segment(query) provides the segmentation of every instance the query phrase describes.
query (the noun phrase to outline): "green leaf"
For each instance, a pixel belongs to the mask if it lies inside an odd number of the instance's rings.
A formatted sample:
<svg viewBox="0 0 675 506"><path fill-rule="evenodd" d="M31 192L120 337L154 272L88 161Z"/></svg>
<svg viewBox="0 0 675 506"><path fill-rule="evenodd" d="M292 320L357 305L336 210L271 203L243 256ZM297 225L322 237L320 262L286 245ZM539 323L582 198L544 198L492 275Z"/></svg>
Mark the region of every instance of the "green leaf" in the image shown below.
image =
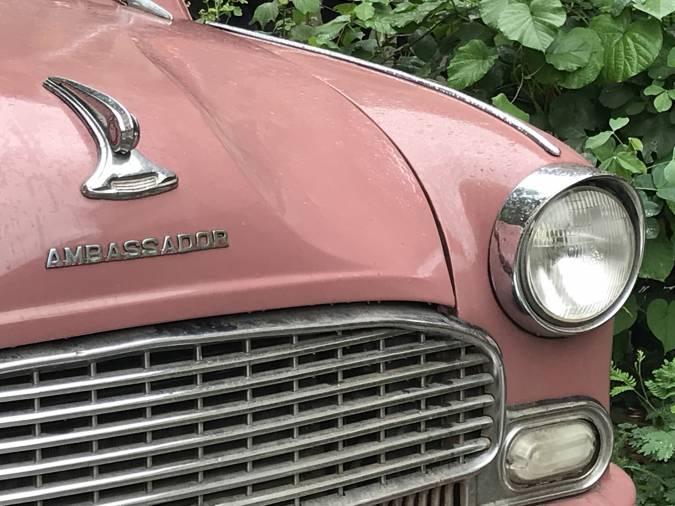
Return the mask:
<svg viewBox="0 0 675 506"><path fill-rule="evenodd" d="M604 46L604 67L601 74L604 79L611 82L621 82L643 71L651 65L659 54L663 40L662 31L659 22L654 19L642 20L631 22L629 15L623 15L618 18L614 18L609 15L599 15L591 20L590 27L597 32Z"/></svg>
<svg viewBox="0 0 675 506"><path fill-rule="evenodd" d="M641 454L652 458L655 460L664 462L670 460L675 453L675 431L668 431L662 430L654 426L637 427L632 434L632 441L631 445Z"/></svg>
<svg viewBox="0 0 675 506"><path fill-rule="evenodd" d="M645 223L645 239L656 239L659 235L661 229L659 219L652 217L646 218Z"/></svg>
<svg viewBox="0 0 675 506"><path fill-rule="evenodd" d="M675 66L669 64L669 55L673 50L673 40L669 37L664 37L663 44L658 56L648 70L648 76L653 79L658 79L665 80L675 73Z"/></svg>
<svg viewBox="0 0 675 506"><path fill-rule="evenodd" d="M669 93L660 93L654 100L653 105L657 112L664 112L669 110L672 105L672 101L668 94Z"/></svg>
<svg viewBox="0 0 675 506"><path fill-rule="evenodd" d="M671 202L675 202L675 187L666 186L668 187L661 188L656 192L657 196L663 199Z"/></svg>
<svg viewBox="0 0 675 506"><path fill-rule="evenodd" d="M411 41L411 50L415 56L426 62L430 62L435 57L439 50L437 42L433 35L426 30L418 29L413 34Z"/></svg>
<svg viewBox="0 0 675 506"><path fill-rule="evenodd" d="M606 143L599 146L591 149L593 153L600 161L604 161L613 158L616 147L616 142L614 138L610 137Z"/></svg>
<svg viewBox="0 0 675 506"><path fill-rule="evenodd" d="M633 153L627 151L623 151L616 154L615 157L618 164L624 169L628 171L633 174L643 174L647 172L647 168L643 162Z"/></svg>
<svg viewBox="0 0 675 506"><path fill-rule="evenodd" d="M631 295L621 309L617 313L614 319L614 324L613 331L614 335L618 334L632 327L636 320L639 307L635 297L632 293Z"/></svg>
<svg viewBox="0 0 675 506"><path fill-rule="evenodd" d="M612 387L610 391L610 397L615 397L623 393L636 390L632 387L625 385L619 385L621 386Z"/></svg>
<svg viewBox="0 0 675 506"><path fill-rule="evenodd" d="M518 2L511 3L503 10L498 19L498 28L510 39L519 42L527 47L542 51L546 50L553 41L557 32L556 28L562 26L566 19L566 12L559 0L531 0L530 5Z"/></svg>
<svg viewBox="0 0 675 506"><path fill-rule="evenodd" d="M632 88L625 84L611 84L602 88L599 98L600 103L604 106L610 109L617 109L625 105L635 99L635 94Z"/></svg>
<svg viewBox="0 0 675 506"><path fill-rule="evenodd" d="M305 15L307 14L319 12L321 5L320 0L291 0L296 9Z"/></svg>
<svg viewBox="0 0 675 506"><path fill-rule="evenodd" d="M633 121L631 127L635 132L639 132L644 144L645 148L644 152L646 161L651 162L652 153L658 159L663 159L670 156L675 146L675 125L671 124L667 114L659 114L657 115L644 115Z"/></svg>
<svg viewBox="0 0 675 506"><path fill-rule="evenodd" d="M638 193L643 205L645 213L645 217L650 218L648 217L658 216L663 208L663 202L661 199L648 196L644 191L640 190Z"/></svg>
<svg viewBox="0 0 675 506"><path fill-rule="evenodd" d="M674 155L674 159L667 163L663 169L663 183L659 186L675 186L675 153Z"/></svg>
<svg viewBox="0 0 675 506"><path fill-rule="evenodd" d="M628 124L630 120L628 118L624 117L619 117L617 118L613 118L609 120L609 125L612 130L613 131L617 131L624 127Z"/></svg>
<svg viewBox="0 0 675 506"><path fill-rule="evenodd" d="M644 146L642 142L639 138L629 137L628 142L629 140L629 145L637 152L642 152L644 148Z"/></svg>
<svg viewBox="0 0 675 506"><path fill-rule="evenodd" d="M643 278L653 279L663 282L668 276L673 269L674 259L673 246L665 237L661 236L659 238L645 241L645 249L644 256L640 270L640 276Z"/></svg>
<svg viewBox="0 0 675 506"><path fill-rule="evenodd" d="M637 189L646 190L655 190L656 188L654 184L653 178L653 174L641 174L643 175L638 175L634 177L632 182L633 186Z"/></svg>
<svg viewBox="0 0 675 506"><path fill-rule="evenodd" d="M675 47L670 49L667 56L667 65L670 67L675 67Z"/></svg>
<svg viewBox="0 0 675 506"><path fill-rule="evenodd" d="M585 148L593 150L603 145L608 141L612 134L612 131L603 131L587 139L585 144Z"/></svg>
<svg viewBox="0 0 675 506"><path fill-rule="evenodd" d="M655 96L664 92L665 90L662 86L655 84L651 84L644 89L643 92L645 96Z"/></svg>
<svg viewBox="0 0 675 506"><path fill-rule="evenodd" d="M638 10L642 11L660 20L671 13L675 12L675 0L644 0L644 2L636 1L633 3L633 7Z"/></svg>
<svg viewBox="0 0 675 506"><path fill-rule="evenodd" d="M270 22L275 20L279 14L279 7L277 1L274 1L261 4L255 9L251 22L257 22L260 26L262 28Z"/></svg>
<svg viewBox="0 0 675 506"><path fill-rule="evenodd" d="M581 68L569 73L565 73L559 82L560 86L570 89L580 89L596 80L600 74L604 64L604 49L600 39L596 33L591 31L592 35L589 37L595 40L589 60L588 64Z"/></svg>
<svg viewBox="0 0 675 506"><path fill-rule="evenodd" d="M668 162L663 162L656 164L651 167L651 171L655 188L660 188L665 187L669 184L665 176L665 168L672 164L675 164L672 160Z"/></svg>
<svg viewBox="0 0 675 506"><path fill-rule="evenodd" d="M443 2L440 0L428 0L419 4L415 4L406 2L397 5L395 9L387 17L391 25L391 26L401 28L411 23L421 23L429 14L440 6Z"/></svg>
<svg viewBox="0 0 675 506"><path fill-rule="evenodd" d="M332 40L339 35L344 28L350 21L350 17L341 15L326 23L317 27L315 30L318 42L326 42Z"/></svg>
<svg viewBox="0 0 675 506"><path fill-rule="evenodd" d="M473 40L457 49L447 68L448 77L447 81L450 86L460 89L462 89L472 85L484 77L497 60L498 56L496 48L488 47L482 40Z"/></svg>
<svg viewBox="0 0 675 506"><path fill-rule="evenodd" d="M627 391L634 390L637 383L635 378L629 373L618 368L612 363L610 371L610 381L619 383L619 385L612 388L609 395L613 397Z"/></svg>
<svg viewBox="0 0 675 506"><path fill-rule="evenodd" d="M492 104L499 109L515 117L524 121L529 121L529 114L522 110L512 103L509 100L504 93L501 93L496 96L492 98Z"/></svg>
<svg viewBox="0 0 675 506"><path fill-rule="evenodd" d="M665 400L671 397L675 397L675 357L671 361L664 360L663 364L657 369L652 372L653 380L649 380L645 381L646 386L653 395L661 400Z"/></svg>
<svg viewBox="0 0 675 506"><path fill-rule="evenodd" d="M588 64L592 53L596 45L599 45L599 40L596 34L592 30L585 28L574 28L568 32L560 31L557 36L546 51L546 61L559 70L566 71L573 71L585 66Z"/></svg>
<svg viewBox="0 0 675 506"><path fill-rule="evenodd" d="M372 18L375 14L375 10L371 2L362 2L355 7L353 11L357 18L364 21Z"/></svg>
<svg viewBox="0 0 675 506"><path fill-rule="evenodd" d="M498 30L498 20L500 15L506 8L509 4L511 0L481 0L479 6L479 10L481 18L487 25Z"/></svg>

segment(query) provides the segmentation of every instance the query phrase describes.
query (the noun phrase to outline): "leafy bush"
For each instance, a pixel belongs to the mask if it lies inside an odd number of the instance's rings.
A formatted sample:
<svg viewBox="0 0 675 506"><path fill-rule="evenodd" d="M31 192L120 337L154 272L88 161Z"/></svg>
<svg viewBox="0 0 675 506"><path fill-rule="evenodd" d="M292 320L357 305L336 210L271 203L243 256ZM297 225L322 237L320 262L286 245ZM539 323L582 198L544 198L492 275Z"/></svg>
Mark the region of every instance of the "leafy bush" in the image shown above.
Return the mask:
<svg viewBox="0 0 675 506"><path fill-rule="evenodd" d="M388 65L464 90L557 135L599 166L631 182L638 191L645 207L647 230L646 252L636 289L615 321L613 416L617 422L617 459L632 475L638 485L641 504L675 504L675 461L672 447L675 434L673 407L675 336L675 275L672 270L675 259L675 119L675 0L360 0L342 3L336 0L251 0L245 19L260 29L282 36ZM247 0L205 0L201 14L203 20L235 21Z"/></svg>
<svg viewBox="0 0 675 506"><path fill-rule="evenodd" d="M635 376L612 365L610 377L615 386L611 389L611 397L616 397L628 392L632 393L638 400L643 411L633 411L637 419L627 421L618 424L615 430L615 461L625 469L631 472L639 488L641 504L675 504L675 467L672 463L675 452L675 359L665 360L661 366L653 371L651 379L644 380L642 374L642 365L645 359L645 354L641 349L637 354L634 364Z"/></svg>

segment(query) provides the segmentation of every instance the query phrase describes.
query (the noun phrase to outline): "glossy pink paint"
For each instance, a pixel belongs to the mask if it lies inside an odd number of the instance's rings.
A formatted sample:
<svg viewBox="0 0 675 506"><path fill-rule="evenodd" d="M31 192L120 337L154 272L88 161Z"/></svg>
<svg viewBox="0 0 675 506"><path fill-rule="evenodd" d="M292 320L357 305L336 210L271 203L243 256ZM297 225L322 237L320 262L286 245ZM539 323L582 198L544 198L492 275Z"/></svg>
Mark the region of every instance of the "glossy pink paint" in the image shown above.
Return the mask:
<svg viewBox="0 0 675 506"><path fill-rule="evenodd" d="M487 251L493 220L506 195L524 176L542 165L564 161L583 162L564 146L561 158L554 158L511 127L463 103L391 77L309 53L256 41L180 20L171 24L109 1L43 2L32 2L12 17L0 14L6 32L22 25L24 37L12 37L0 50L3 71L0 75L0 113L14 123L0 150L2 197L4 240L0 263L0 338L5 346L45 339L184 318L303 305L364 300L416 300L456 307L458 316L491 332L505 355L509 404L583 394L607 402L607 365L611 343L610 328L563 340L541 340L518 329L503 313L492 295L487 268ZM57 99L40 87L43 78L54 74L76 79L116 96L139 117L143 130L140 148L148 156L176 171L181 178L178 190L148 199L124 203L86 200L77 190L95 163L93 143L79 120ZM228 228L232 248L186 255L46 271L43 265L48 248L88 242L101 243L207 229ZM431 199L451 261L455 300L438 235L424 192ZM36 31L28 21L48 7L51 13Z"/></svg>
<svg viewBox="0 0 675 506"><path fill-rule="evenodd" d="M510 404L574 395L587 395L606 403L611 333L608 325L588 335L545 341L521 331L502 313L493 296L487 270L488 245L494 218L505 197L522 177L544 164L583 161L563 145L561 158L553 158L514 129L462 103L384 75L308 53L259 42L190 23L181 0L158 0L177 19L171 24L108 0L30 1L19 9L0 3L0 32L6 37L0 49L0 116L5 126L0 147L0 347L165 321L293 306L369 300L403 300L428 302L456 308L458 316L491 332L503 351ZM80 196L79 187L97 160L93 142L79 118L40 85L49 74L76 79L117 97L138 116L143 131L139 147L144 154L180 174L179 189L159 196L130 202L93 201ZM48 248L85 243L102 243L200 230L225 227L230 234L231 248L177 256L49 270L43 268ZM634 501L634 488L626 475L613 465L594 490L559 505L629 505ZM452 269L451 280L442 244L446 242Z"/></svg>
<svg viewBox="0 0 675 506"><path fill-rule="evenodd" d="M636 492L634 484L628 475L620 468L614 464L610 464L608 470L599 482L589 491L583 494L562 500L546 503L549 506L634 506L636 503Z"/></svg>
<svg viewBox="0 0 675 506"><path fill-rule="evenodd" d="M554 340L535 337L515 326L499 307L490 285L488 269L488 247L495 218L507 196L518 182L534 170L548 164L566 162L583 164L587 163L571 149L556 141L562 151L561 157L553 157L511 127L469 106L439 94L379 73L343 64L335 60L266 43L267 48L340 90L380 126L401 151L411 165L429 196L441 225L442 233L448 247L457 302L457 316L487 330L498 342L504 357L509 405L530 402L545 398L585 395L607 404L609 383L607 371L611 349L611 326L607 325L588 334Z"/></svg>
<svg viewBox="0 0 675 506"><path fill-rule="evenodd" d="M360 300L419 300L454 306L453 292L436 225L423 192L400 153L364 115L330 87L246 39L226 38L218 30L189 22L168 23L112 2L35 0L18 9L7 3L0 4L0 30L6 42L0 47L0 113L5 129L0 141L0 347L165 321L274 308ZM78 189L96 164L94 143L80 120L59 99L41 87L49 74L78 80L115 96L139 117L142 133L139 148L148 157L178 173L179 189L151 198L121 202L84 199ZM152 237L223 227L229 231L231 248L164 257L45 270L48 248Z"/></svg>

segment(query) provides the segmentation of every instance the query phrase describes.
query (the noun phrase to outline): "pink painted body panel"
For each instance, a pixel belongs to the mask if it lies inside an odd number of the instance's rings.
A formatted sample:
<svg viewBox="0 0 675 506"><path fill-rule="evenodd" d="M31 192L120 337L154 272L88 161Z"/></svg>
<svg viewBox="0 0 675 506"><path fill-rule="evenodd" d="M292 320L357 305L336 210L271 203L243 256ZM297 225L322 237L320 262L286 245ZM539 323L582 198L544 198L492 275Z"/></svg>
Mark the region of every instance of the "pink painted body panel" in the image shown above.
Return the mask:
<svg viewBox="0 0 675 506"><path fill-rule="evenodd" d="M597 484L589 491L583 494L566 499L545 503L549 506L634 506L636 503L636 491L635 486L630 477L620 468L614 464L610 464L608 470Z"/></svg>
<svg viewBox="0 0 675 506"><path fill-rule="evenodd" d="M513 128L468 105L449 99L437 92L419 87L379 73L343 64L335 60L274 45L265 44L290 62L305 66L306 70L343 92L379 125L400 149L416 173L432 202L448 247L457 303L457 316L488 331L498 343L503 353L507 382L508 404L533 402L543 398L585 395L607 404L609 383L607 369L611 352L611 324L590 333L558 340L549 340L535 337L515 326L500 308L493 294L488 274L488 248L493 224L501 206L515 185L528 174L544 165L563 162L587 164L576 152L556 141L562 151L561 157L553 157Z"/></svg>
<svg viewBox="0 0 675 506"><path fill-rule="evenodd" d="M556 159L513 128L468 105L394 78L310 53L261 42L180 20L170 24L111 2L30 2L5 29L24 31L0 49L0 115L13 121L0 145L0 208L4 240L0 253L0 344L4 346L170 320L301 305L370 300L413 300L456 306L458 316L491 332L504 352L509 404L584 394L606 403L611 333L608 325L592 333L563 340L541 340L519 329L501 311L492 293L487 268L488 243L495 216L508 193L528 173L551 162L584 162L568 148ZM160 196L129 202L91 201L80 196L78 187L91 171L96 155L88 132L66 106L40 86L43 78L53 74L74 78L117 97L139 117L143 132L139 148L148 156L180 174L179 189ZM43 266L48 248L88 242L102 243L200 230L225 227L230 232L231 248L184 255L46 271ZM440 239L424 191L432 201L451 260L453 290ZM48 6L52 11L36 32L25 29Z"/></svg>
<svg viewBox="0 0 675 506"><path fill-rule="evenodd" d="M401 154L372 122L332 88L245 39L227 38L215 28L175 20L172 25L111 1L46 2L37 0L17 8L10 3L0 4L0 32L5 36L0 51L0 117L4 126L0 144L0 347L172 320L274 308L360 300L417 300L454 306L453 290L434 219L423 192ZM79 188L94 168L97 157L92 139L82 123L63 102L42 87L42 81L51 74L78 80L116 97L138 117L142 131L139 149L148 157L179 174L179 188L158 196L132 201L108 201L84 199ZM48 248L162 236L215 228L228 229L231 247L181 255L45 270Z"/></svg>

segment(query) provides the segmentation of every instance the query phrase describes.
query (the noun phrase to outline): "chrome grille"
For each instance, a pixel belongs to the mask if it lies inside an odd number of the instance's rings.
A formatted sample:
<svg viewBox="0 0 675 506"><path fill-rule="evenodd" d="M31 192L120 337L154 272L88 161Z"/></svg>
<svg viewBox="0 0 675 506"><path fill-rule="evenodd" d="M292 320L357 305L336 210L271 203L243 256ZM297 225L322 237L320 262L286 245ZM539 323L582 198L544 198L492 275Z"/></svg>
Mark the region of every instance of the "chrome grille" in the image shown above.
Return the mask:
<svg viewBox="0 0 675 506"><path fill-rule="evenodd" d="M388 501L378 506L463 506L466 502L463 496L460 484L450 484L423 491Z"/></svg>
<svg viewBox="0 0 675 506"><path fill-rule="evenodd" d="M456 480L486 464L494 455L501 432L503 405L501 370L498 355L486 336L428 309L391 305L348 305L183 322L20 347L0 353L0 504L65 505L260 505L383 504L445 480Z"/></svg>

